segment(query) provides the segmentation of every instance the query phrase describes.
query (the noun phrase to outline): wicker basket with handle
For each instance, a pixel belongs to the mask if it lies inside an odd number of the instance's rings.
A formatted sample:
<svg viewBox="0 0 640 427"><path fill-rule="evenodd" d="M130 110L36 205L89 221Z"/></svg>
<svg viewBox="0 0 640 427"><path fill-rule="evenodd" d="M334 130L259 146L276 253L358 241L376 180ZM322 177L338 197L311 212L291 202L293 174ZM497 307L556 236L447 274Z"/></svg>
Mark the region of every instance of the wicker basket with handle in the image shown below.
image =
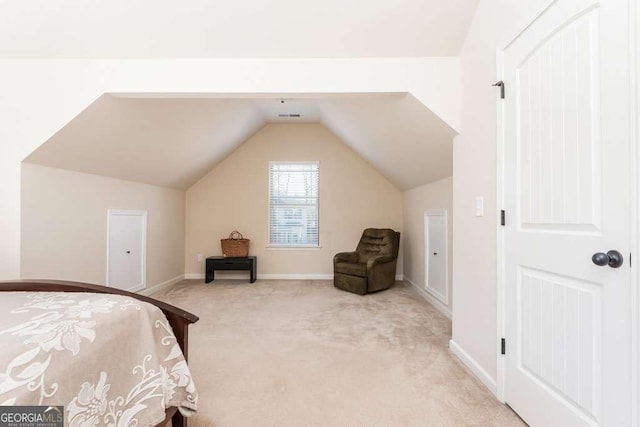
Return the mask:
<svg viewBox="0 0 640 427"><path fill-rule="evenodd" d="M236 230L232 231L227 239L221 239L221 244L222 248L223 256L228 257L248 257L249 245L250 239L245 239L241 233Z"/></svg>

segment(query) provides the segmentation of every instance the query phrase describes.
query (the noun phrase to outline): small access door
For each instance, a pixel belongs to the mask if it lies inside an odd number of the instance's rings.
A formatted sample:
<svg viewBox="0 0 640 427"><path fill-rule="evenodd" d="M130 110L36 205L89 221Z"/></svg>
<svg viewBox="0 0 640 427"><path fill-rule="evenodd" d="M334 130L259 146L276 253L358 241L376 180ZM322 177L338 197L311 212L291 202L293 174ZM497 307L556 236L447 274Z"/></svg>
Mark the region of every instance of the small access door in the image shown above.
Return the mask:
<svg viewBox="0 0 640 427"><path fill-rule="evenodd" d="M447 259L447 210L433 210L425 212L424 219L425 241L425 289L436 298L444 304L448 305L448 293L447 278L448 274Z"/></svg>
<svg viewBox="0 0 640 427"><path fill-rule="evenodd" d="M108 237L107 260L107 285L129 291L138 291L144 289L146 285L146 238L147 216L146 211L108 210Z"/></svg>

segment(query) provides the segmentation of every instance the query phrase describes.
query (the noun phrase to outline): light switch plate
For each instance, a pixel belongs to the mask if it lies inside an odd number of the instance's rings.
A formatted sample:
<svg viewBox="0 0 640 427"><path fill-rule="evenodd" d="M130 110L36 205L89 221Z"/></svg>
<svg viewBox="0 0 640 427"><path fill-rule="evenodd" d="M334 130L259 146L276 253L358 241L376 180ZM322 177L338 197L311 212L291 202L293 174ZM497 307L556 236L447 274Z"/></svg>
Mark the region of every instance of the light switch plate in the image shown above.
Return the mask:
<svg viewBox="0 0 640 427"><path fill-rule="evenodd" d="M477 196L476 199L476 216L479 217L485 216L484 215L484 208L483 197L481 196Z"/></svg>

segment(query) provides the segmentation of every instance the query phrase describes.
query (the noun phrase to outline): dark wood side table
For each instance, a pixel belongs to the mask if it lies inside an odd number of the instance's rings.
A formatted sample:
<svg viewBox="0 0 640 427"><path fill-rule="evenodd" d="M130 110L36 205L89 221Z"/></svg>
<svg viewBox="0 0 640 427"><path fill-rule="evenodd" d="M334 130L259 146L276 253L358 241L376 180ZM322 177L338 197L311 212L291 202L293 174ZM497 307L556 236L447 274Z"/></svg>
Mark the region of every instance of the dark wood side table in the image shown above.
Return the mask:
<svg viewBox="0 0 640 427"><path fill-rule="evenodd" d="M257 261L257 256L239 257L230 257L214 256L206 258L205 273L205 283L209 283L214 280L214 270L246 270L250 271L250 283L254 283L256 281Z"/></svg>

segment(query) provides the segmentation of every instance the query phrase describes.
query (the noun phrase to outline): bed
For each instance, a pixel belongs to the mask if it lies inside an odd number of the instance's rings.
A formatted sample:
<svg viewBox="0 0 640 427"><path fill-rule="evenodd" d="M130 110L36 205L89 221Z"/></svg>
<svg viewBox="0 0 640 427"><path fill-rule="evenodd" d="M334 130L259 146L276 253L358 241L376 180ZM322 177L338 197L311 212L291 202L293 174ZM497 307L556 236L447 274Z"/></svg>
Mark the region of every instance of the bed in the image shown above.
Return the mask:
<svg viewBox="0 0 640 427"><path fill-rule="evenodd" d="M198 321L198 317L176 307L148 297L112 288L84 283L42 280L0 282L0 405L65 405L65 425L111 425L163 426L171 423L173 427L186 426L187 418L197 410L197 392L187 365L189 325Z"/></svg>

